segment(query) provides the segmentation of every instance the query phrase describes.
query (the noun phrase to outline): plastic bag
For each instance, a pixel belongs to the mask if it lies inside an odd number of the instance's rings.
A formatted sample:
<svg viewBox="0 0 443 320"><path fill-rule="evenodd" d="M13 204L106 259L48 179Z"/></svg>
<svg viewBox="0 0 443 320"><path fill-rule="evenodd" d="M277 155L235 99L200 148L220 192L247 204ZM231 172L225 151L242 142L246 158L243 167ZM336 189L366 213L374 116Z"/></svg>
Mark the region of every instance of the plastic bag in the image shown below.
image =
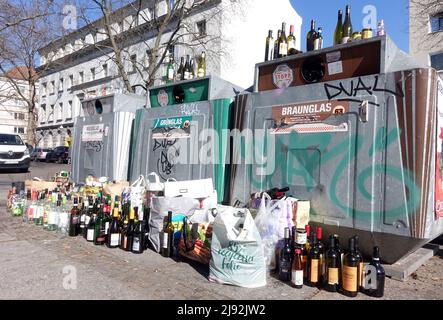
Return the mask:
<svg viewBox="0 0 443 320"><path fill-rule="evenodd" d="M246 209L241 209L218 206L218 214L214 222L211 249L212 256L210 264L210 271L209 280L218 283L234 285L242 287L251 288L261 287L266 285L266 269L265 260L261 238L250 212Z"/></svg>

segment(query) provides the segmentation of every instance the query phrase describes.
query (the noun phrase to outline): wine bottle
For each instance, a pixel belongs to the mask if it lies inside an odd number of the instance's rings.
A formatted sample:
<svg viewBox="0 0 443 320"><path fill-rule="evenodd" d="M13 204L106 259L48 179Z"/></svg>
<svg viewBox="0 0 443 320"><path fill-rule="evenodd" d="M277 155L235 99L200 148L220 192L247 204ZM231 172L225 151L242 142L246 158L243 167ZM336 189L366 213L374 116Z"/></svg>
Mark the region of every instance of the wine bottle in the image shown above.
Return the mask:
<svg viewBox="0 0 443 320"><path fill-rule="evenodd" d="M194 58L191 58L190 63L190 77L189 79L191 80L195 78L196 78L195 69L195 62Z"/></svg>
<svg viewBox="0 0 443 320"><path fill-rule="evenodd" d="M277 35L277 37L274 43L274 59L278 59L279 57L279 43L282 31L280 30L278 30Z"/></svg>
<svg viewBox="0 0 443 320"><path fill-rule="evenodd" d="M185 80L184 79L184 64L185 62L184 57L181 57L181 60L180 65L177 72L176 76L176 80L179 81Z"/></svg>
<svg viewBox="0 0 443 320"><path fill-rule="evenodd" d="M326 270L325 247L322 241L322 229L321 227L317 227L316 231L317 239L317 245L319 253L319 285L322 286L326 281Z"/></svg>
<svg viewBox="0 0 443 320"><path fill-rule="evenodd" d="M342 44L348 43L352 38L353 30L351 19L351 9L350 5L347 5L346 8L346 13L345 20L343 24L342 35Z"/></svg>
<svg viewBox="0 0 443 320"><path fill-rule="evenodd" d="M305 283L309 286L314 287L318 286L319 282L320 266L320 253L319 248L317 244L317 240L316 233L312 231L312 241L310 245L308 264L308 276L307 283Z"/></svg>
<svg viewBox="0 0 443 320"><path fill-rule="evenodd" d="M293 259L292 270L292 276L291 283L293 287L299 289L303 288L304 276L304 267L301 258L301 250L299 249L295 249L294 260Z"/></svg>
<svg viewBox="0 0 443 320"><path fill-rule="evenodd" d="M338 13L338 19L336 27L334 34L334 45L337 45L342 43L343 25L343 14L342 10L339 10Z"/></svg>
<svg viewBox="0 0 443 320"><path fill-rule="evenodd" d="M291 251L293 255L295 251L298 247L297 244L297 229L294 225L294 227L292 227L291 238ZM292 256L292 257L293 258L295 256Z"/></svg>
<svg viewBox="0 0 443 320"><path fill-rule="evenodd" d="M70 237L74 237L78 236L80 230L79 226L80 220L80 211L78 207L78 198L75 197L73 200L73 206L71 210L70 220L69 227L69 235Z"/></svg>
<svg viewBox="0 0 443 320"><path fill-rule="evenodd" d="M329 248L326 254L326 282L324 286L324 290L331 292L337 292L339 285L340 263L340 256L336 249L335 237L332 234L329 239Z"/></svg>
<svg viewBox="0 0 443 320"><path fill-rule="evenodd" d="M284 235L284 245L282 249L280 250L279 261L279 279L282 281L289 281L291 280L291 276L292 252L290 244L290 230L289 228L285 228Z"/></svg>
<svg viewBox="0 0 443 320"><path fill-rule="evenodd" d="M144 215L140 214L137 222L134 227L133 241L132 248L132 252L136 254L140 254L144 252L145 244L145 231L144 233L145 225L145 221L143 220L143 216ZM138 208L134 208L135 212L139 214L139 212ZM140 213L142 213L141 210Z"/></svg>
<svg viewBox="0 0 443 320"><path fill-rule="evenodd" d="M162 233L162 238L161 255L164 257L172 257L173 255L174 233L174 227L172 223L172 213L170 210L168 213L167 221Z"/></svg>
<svg viewBox="0 0 443 320"><path fill-rule="evenodd" d="M166 73L167 73L166 75L167 83L172 83L175 79L174 61L174 59L172 58L170 58L167 68Z"/></svg>
<svg viewBox="0 0 443 320"><path fill-rule="evenodd" d="M269 29L268 36L266 39L265 56L265 62L273 59L274 43L273 35L273 31Z"/></svg>
<svg viewBox="0 0 443 320"><path fill-rule="evenodd" d="M317 32L316 35L314 42L314 50L319 50L323 49L323 32L321 27L319 27Z"/></svg>
<svg viewBox="0 0 443 320"><path fill-rule="evenodd" d="M112 221L110 225L109 230L107 241L106 243L108 248L116 248L119 246L120 242L120 238L119 217L119 211L118 207L114 207L113 216Z"/></svg>
<svg viewBox="0 0 443 320"><path fill-rule="evenodd" d="M344 252L340 245L339 235L335 234L334 233L335 247L335 251L338 253L339 257L339 269L340 267L339 276L339 287L341 287L342 283L342 270L344 263Z"/></svg>
<svg viewBox="0 0 443 320"><path fill-rule="evenodd" d="M294 35L294 25L290 25L290 33L288 37L287 36L288 50L288 55L294 55L298 53L298 51L296 48L296 39Z"/></svg>
<svg viewBox="0 0 443 320"><path fill-rule="evenodd" d="M128 220L124 220L121 225L120 230L120 235L119 248L123 250L127 251L128 245L129 247L127 233L128 224Z"/></svg>
<svg viewBox="0 0 443 320"><path fill-rule="evenodd" d="M184 68L184 77L183 75L184 80L190 80L191 69L190 68L190 57L188 54L186 57L186 62Z"/></svg>
<svg viewBox="0 0 443 320"><path fill-rule="evenodd" d="M359 291L362 291L363 289L363 279L364 261L363 256L359 249L359 238L356 234L354 237L355 254L359 261L358 266L358 287Z"/></svg>
<svg viewBox="0 0 443 320"><path fill-rule="evenodd" d="M86 234L86 240L89 242L94 242L95 230L95 228L97 220L97 214L98 213L94 212L91 217L88 224Z"/></svg>
<svg viewBox="0 0 443 320"><path fill-rule="evenodd" d="M198 66L198 70L197 74L198 78L202 78L206 76L206 53L204 52L202 52L199 62Z"/></svg>
<svg viewBox="0 0 443 320"><path fill-rule="evenodd" d="M385 278L385 271L383 267L380 262L380 255L378 247L374 247L372 260L369 265L368 274L365 273L363 279L364 293L372 297L380 298L384 296Z"/></svg>
<svg viewBox="0 0 443 320"><path fill-rule="evenodd" d="M342 284L342 293L347 296L352 297L356 297L358 293L358 270L359 260L355 253L355 239L350 237L349 242L349 252L345 255L344 259L344 263L342 273L343 273L342 278L343 283Z"/></svg>
<svg viewBox="0 0 443 320"><path fill-rule="evenodd" d="M307 51L313 51L314 49L314 42L316 38L317 34L315 30L315 20L311 20L311 30L308 32L307 37Z"/></svg>
<svg viewBox="0 0 443 320"><path fill-rule="evenodd" d="M282 23L282 30L281 34L279 38L279 53L278 57L281 58L283 58L287 56L288 54L288 44L286 34L286 23Z"/></svg>
<svg viewBox="0 0 443 320"><path fill-rule="evenodd" d="M96 204L93 199L92 197L89 197L88 203L88 207L85 215L84 222L85 227L83 236L87 239L87 231L89 223L92 217L95 212L96 208Z"/></svg>
<svg viewBox="0 0 443 320"><path fill-rule="evenodd" d="M105 223L106 225L105 219L104 212L106 204L102 205L99 205L99 207L96 221L94 231L94 244L97 245L104 245L106 242L106 238Z"/></svg>

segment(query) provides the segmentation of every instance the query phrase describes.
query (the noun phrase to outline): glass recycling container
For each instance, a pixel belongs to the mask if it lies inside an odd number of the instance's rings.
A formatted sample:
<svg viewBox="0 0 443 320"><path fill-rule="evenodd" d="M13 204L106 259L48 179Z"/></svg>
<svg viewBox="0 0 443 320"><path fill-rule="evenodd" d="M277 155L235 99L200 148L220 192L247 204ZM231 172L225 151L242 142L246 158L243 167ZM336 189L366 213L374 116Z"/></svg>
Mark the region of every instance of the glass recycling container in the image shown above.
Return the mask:
<svg viewBox="0 0 443 320"><path fill-rule="evenodd" d="M233 143L230 205L245 206L253 194L274 188L290 187L289 195L311 202L311 224L324 227L324 234L339 234L346 244L349 237L359 234L361 251L369 257L374 246L380 247L383 262L393 263L443 233L443 162L441 153L443 145L443 85L435 70L424 66L398 49L388 36L354 42L256 65L254 93L239 95L236 100L234 127L243 135Z"/></svg>
<svg viewBox="0 0 443 320"><path fill-rule="evenodd" d="M224 189L229 188L229 157L228 142L231 125L232 109L235 97L242 89L217 77L207 77L173 83L151 88L148 97L150 108L138 111L135 122L133 140L134 149L132 154L131 171L131 180L135 180L141 175L146 176L153 172L157 173L163 182L171 179L182 181L212 178L216 188L219 203L223 202L227 193Z"/></svg>
<svg viewBox="0 0 443 320"><path fill-rule="evenodd" d="M111 180L122 181L128 181L129 156L131 149L131 142L132 128L135 117L136 111L145 107L146 103L145 97L134 94L117 94L108 96L91 99L83 101L81 106L84 115L76 118L74 122L74 128L72 152L72 179L77 183L82 183L89 174L95 177L107 177Z"/></svg>

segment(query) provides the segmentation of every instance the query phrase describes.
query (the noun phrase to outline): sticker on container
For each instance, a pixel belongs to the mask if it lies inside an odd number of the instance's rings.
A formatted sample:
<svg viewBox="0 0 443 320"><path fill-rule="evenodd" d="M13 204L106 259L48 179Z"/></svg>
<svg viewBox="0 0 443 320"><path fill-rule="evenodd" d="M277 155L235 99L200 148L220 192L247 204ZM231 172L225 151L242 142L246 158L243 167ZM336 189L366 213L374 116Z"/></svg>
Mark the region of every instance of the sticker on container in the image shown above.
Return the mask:
<svg viewBox="0 0 443 320"><path fill-rule="evenodd" d="M333 75L343 73L343 65L342 61L336 61L338 62L329 63L328 66L328 73L329 75Z"/></svg>
<svg viewBox="0 0 443 320"><path fill-rule="evenodd" d="M282 64L282 65L277 66L273 73L273 82L276 87L282 89L287 88L293 83L294 79L294 74L292 69L286 64Z"/></svg>
<svg viewBox="0 0 443 320"><path fill-rule="evenodd" d="M326 54L326 59L327 63L331 63L336 62L341 60L341 51L334 51L336 52L331 52Z"/></svg>
<svg viewBox="0 0 443 320"><path fill-rule="evenodd" d="M156 119L154 122L154 127L152 131L152 139L157 140L165 140L185 139L190 138L191 131L190 133L192 118L193 117L187 116L183 117L179 117L160 119Z"/></svg>
<svg viewBox="0 0 443 320"><path fill-rule="evenodd" d="M272 108L272 117L276 123L276 127L283 128L291 125L298 124L321 123L332 116L342 115L349 111L349 102L345 101L331 100L325 100L321 101L307 102L306 103L277 106Z"/></svg>
<svg viewBox="0 0 443 320"><path fill-rule="evenodd" d="M85 125L82 130L82 142L100 142L103 140L104 132L104 124L98 124L94 125Z"/></svg>
<svg viewBox="0 0 443 320"><path fill-rule="evenodd" d="M169 103L169 97L166 91L164 90L160 90L157 95L157 100L160 106L163 107L167 106Z"/></svg>

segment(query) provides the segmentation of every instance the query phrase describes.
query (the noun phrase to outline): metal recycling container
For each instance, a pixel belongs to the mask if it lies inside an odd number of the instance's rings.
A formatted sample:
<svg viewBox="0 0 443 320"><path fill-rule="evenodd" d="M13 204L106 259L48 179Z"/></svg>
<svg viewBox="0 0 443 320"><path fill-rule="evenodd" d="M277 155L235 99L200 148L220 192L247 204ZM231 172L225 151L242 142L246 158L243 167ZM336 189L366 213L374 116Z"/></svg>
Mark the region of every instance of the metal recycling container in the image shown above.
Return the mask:
<svg viewBox="0 0 443 320"><path fill-rule="evenodd" d="M443 85L435 70L421 66L396 48L387 36L305 54L279 61L256 65L256 93L239 95L236 101L235 127L242 133L242 138L233 141L233 163L231 183L231 205L246 205L252 194L276 187L290 187L290 194L297 198L311 201L311 222L324 228L324 234L339 234L345 247L350 236L359 235L361 251L369 257L375 244L380 247L383 262L392 263L443 233L443 162L441 153L443 140Z"/></svg>
<svg viewBox="0 0 443 320"><path fill-rule="evenodd" d="M78 183L84 182L86 177L90 175L97 177L107 177L112 180L124 181L128 181L128 169L131 141L132 129L136 111L144 107L146 103L146 97L133 94L116 94L109 96L96 98L83 101L82 106L84 116L76 118L74 124L74 135L72 151L72 179Z"/></svg>
<svg viewBox="0 0 443 320"><path fill-rule="evenodd" d="M229 188L229 160L230 156L228 148L229 130L231 126L232 108L235 97L242 89L230 83L213 76L204 78L170 84L150 89L150 108L138 111L135 122L133 140L134 149L132 154L131 173L131 180L135 180L141 175L147 176L151 172L157 173L163 181L173 178L179 181L212 178L214 182L219 202L223 202L227 193L225 189ZM174 97L180 96L179 101Z"/></svg>

